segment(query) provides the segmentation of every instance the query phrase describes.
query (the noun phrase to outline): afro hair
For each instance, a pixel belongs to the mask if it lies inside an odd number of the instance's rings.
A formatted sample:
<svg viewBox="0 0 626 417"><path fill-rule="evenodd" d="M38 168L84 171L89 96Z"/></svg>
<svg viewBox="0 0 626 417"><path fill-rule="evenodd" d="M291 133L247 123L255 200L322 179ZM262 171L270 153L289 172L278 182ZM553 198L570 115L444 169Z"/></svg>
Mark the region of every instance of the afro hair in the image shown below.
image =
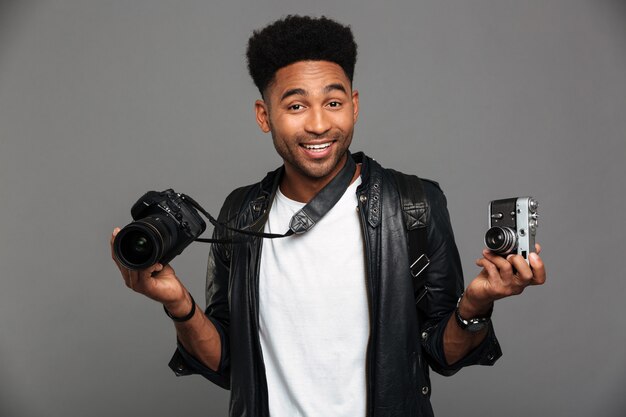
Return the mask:
<svg viewBox="0 0 626 417"><path fill-rule="evenodd" d="M295 62L308 60L333 62L341 66L347 77L352 83L357 54L357 46L350 28L324 16L317 18L307 16L290 15L254 32L248 41L247 55L248 71L262 96L273 80L276 72L280 69Z"/></svg>

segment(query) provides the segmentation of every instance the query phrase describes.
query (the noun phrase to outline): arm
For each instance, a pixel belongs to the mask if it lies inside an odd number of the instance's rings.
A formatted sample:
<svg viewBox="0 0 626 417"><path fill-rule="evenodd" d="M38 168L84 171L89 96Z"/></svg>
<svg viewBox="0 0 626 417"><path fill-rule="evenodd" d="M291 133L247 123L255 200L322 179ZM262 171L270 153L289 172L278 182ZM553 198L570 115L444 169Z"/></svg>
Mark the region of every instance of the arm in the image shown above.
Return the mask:
<svg viewBox="0 0 626 417"><path fill-rule="evenodd" d="M484 316L488 314L496 300L507 297L521 294L528 285L540 285L545 282L546 276L544 264L538 254L541 250L540 246L536 245L536 252L529 255L530 266L521 255L509 255L506 259L496 255L487 250L483 250L483 258L476 261L483 269L467 288L459 304L459 314L465 319ZM447 323L444 335L444 349L447 364L454 364L466 356L474 349L482 343L488 332L488 328L476 333L471 333L460 329L453 314Z"/></svg>
<svg viewBox="0 0 626 417"><path fill-rule="evenodd" d="M418 310L420 322L421 342L425 358L433 371L445 376L452 375L463 367L473 365L493 365L502 354L491 323L483 334L479 334L477 338L468 336L456 325L454 314L457 302L465 287L460 258L451 225L445 196L437 184L427 180L422 181L429 208L427 235L427 254L431 262L425 273L425 284L427 288L427 301L419 306ZM456 356L450 360L451 352Z"/></svg>
<svg viewBox="0 0 626 417"><path fill-rule="evenodd" d="M113 255L113 240L120 229L116 227L111 237L111 243L112 257L119 269L126 286L135 291L163 304L166 309L175 317L182 317L188 314L192 308L192 300L190 294L175 274L174 270L168 265L156 264L144 270L138 271L132 271L125 268L118 263ZM218 368L221 356L221 343L219 334L213 322L206 317L200 309L196 309L195 314L188 320L184 322L175 322L177 337L182 346L202 364L213 370Z"/></svg>
<svg viewBox="0 0 626 417"><path fill-rule="evenodd" d="M211 371L217 371L219 367L222 352L221 347L221 338L214 324L200 309L196 308L193 316L189 320L182 322L174 322L178 341L186 351L204 366L208 367ZM191 311L193 302L190 295L186 293L184 299L180 300L169 306L164 304L165 308L175 317L183 317Z"/></svg>

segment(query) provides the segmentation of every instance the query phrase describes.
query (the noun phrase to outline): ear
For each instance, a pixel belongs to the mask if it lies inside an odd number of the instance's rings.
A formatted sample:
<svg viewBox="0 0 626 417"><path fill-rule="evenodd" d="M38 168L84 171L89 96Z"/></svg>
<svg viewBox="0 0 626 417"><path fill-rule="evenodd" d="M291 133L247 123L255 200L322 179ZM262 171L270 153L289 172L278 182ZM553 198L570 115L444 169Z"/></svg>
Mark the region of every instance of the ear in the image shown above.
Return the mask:
<svg viewBox="0 0 626 417"><path fill-rule="evenodd" d="M357 123L359 112L359 94L358 90L353 90L352 94L353 114L353 120L356 125L356 121Z"/></svg>
<svg viewBox="0 0 626 417"><path fill-rule="evenodd" d="M269 111L266 103L262 100L255 100L255 107L256 119L257 123L262 131L266 133L270 132Z"/></svg>

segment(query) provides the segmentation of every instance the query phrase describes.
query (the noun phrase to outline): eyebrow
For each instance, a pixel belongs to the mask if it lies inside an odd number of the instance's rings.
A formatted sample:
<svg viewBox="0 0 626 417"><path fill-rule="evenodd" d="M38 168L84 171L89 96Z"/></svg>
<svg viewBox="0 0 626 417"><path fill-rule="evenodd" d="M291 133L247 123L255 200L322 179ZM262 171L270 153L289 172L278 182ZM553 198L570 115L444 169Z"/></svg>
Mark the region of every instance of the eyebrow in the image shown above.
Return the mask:
<svg viewBox="0 0 626 417"><path fill-rule="evenodd" d="M293 95L298 95L307 96L308 94L304 89L300 88L294 88L286 91L281 97L281 101Z"/></svg>
<svg viewBox="0 0 626 417"><path fill-rule="evenodd" d="M295 95L308 96L308 92L301 88L294 88L288 90L282 95L280 100L282 101L291 96ZM328 93L332 91L337 90L347 94L347 92L345 88L342 84L338 83L334 83L328 85L324 87L323 92Z"/></svg>
<svg viewBox="0 0 626 417"><path fill-rule="evenodd" d="M337 90L347 94L347 92L345 88L342 84L338 83L332 83L334 84L327 85L324 89L324 93L328 93L334 90Z"/></svg>

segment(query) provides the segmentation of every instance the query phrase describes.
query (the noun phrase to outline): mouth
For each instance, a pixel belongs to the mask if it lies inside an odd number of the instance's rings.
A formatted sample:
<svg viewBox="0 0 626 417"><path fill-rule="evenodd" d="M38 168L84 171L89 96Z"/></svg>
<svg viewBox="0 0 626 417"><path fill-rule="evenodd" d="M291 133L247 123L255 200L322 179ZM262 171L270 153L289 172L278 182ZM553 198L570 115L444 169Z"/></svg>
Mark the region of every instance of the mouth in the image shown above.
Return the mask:
<svg viewBox="0 0 626 417"><path fill-rule="evenodd" d="M321 153L323 152L331 146L334 141L324 143L316 144L301 144L299 145L308 151L315 153Z"/></svg>

